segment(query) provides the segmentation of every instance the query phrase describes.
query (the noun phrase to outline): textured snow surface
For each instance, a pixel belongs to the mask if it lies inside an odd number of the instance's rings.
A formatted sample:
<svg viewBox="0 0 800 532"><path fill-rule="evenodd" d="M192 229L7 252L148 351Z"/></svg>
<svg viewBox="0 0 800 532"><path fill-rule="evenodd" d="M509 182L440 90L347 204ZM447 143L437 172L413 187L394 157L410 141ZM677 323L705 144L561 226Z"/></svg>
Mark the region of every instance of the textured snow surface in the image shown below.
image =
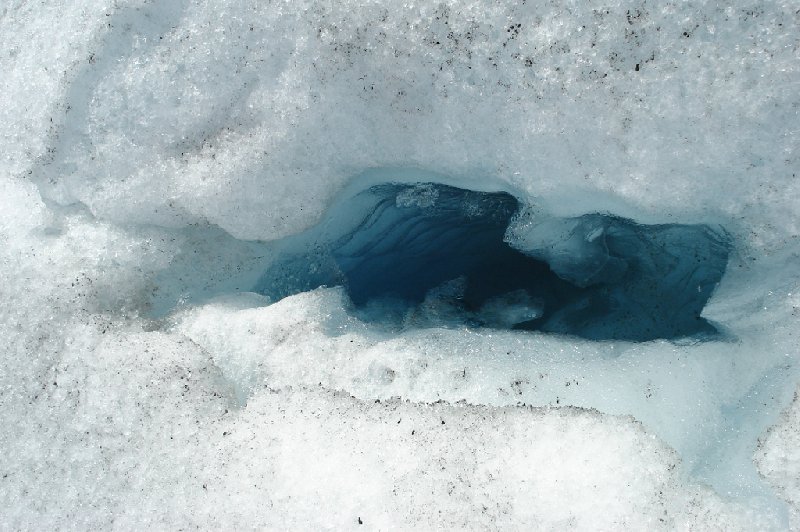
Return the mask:
<svg viewBox="0 0 800 532"><path fill-rule="evenodd" d="M779 423L772 427L760 443L756 459L760 472L778 492L784 498L790 503L791 513L791 524L794 529L800 528L800 394L796 392L792 404L781 416Z"/></svg>
<svg viewBox="0 0 800 532"><path fill-rule="evenodd" d="M800 253L800 13L795 2L569 2L440 1L399 3L82 0L67 3L12 0L0 8L0 301L0 528L289 528L800 529L797 385ZM595 342L533 332L419 328L390 334L357 319L342 287L321 288L274 302L251 292L273 261L279 240L313 226L356 177L377 168L384 182L405 180L403 168L430 173L432 181L480 191L510 191L532 210L513 227L519 243L534 235L526 220L608 213L646 224L704 224L725 227L734 246L726 273L702 315L726 334L710 342Z"/></svg>

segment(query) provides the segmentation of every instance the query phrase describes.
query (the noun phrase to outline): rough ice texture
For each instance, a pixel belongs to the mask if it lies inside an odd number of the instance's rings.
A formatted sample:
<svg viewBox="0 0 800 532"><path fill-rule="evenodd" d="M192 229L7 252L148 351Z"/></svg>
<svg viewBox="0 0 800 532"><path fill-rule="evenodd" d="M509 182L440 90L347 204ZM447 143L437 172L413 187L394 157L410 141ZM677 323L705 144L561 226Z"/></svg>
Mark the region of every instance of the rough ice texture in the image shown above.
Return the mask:
<svg viewBox="0 0 800 532"><path fill-rule="evenodd" d="M454 527L463 526L742 529L797 526L796 466L789 438L798 431L796 402L756 452L756 442L789 403L798 381L798 205L799 15L795 2L750 3L578 2L272 2L11 2L0 7L0 265L0 528L351 527ZM548 215L567 217L606 211L644 223L722 224L734 237L735 255L704 316L729 331L731 341L698 345L576 342L558 337L429 330L388 338L352 317L338 288L302 294L273 305L253 294L208 301L209 297L248 291L270 259L268 246L236 239L275 240L312 226L352 177L372 167L417 167L451 176L450 184L486 191L499 184Z"/></svg>
<svg viewBox="0 0 800 532"><path fill-rule="evenodd" d="M374 166L409 165L480 178L489 175L514 184L562 214L582 214L589 208L642 218L747 218L761 230L748 238L754 245L772 243L797 232L796 212L782 198L798 193L796 140L797 14L792 2L720 7L709 2L691 5L641 1L587 6L562 1L547 4L440 2L391 7L371 2L358 5L291 2L259 5L209 2L160 4L134 1L96 14L107 23L82 25L85 34L56 71L72 69L62 78L67 87L49 96L72 110L53 113L51 164L36 168L37 177L57 181L43 191L61 202L81 201L96 215L116 220L171 224L208 220L241 237L273 238L310 225L340 186L356 172ZM36 58L9 62L14 72L42 69ZM8 17L4 34L21 32ZM33 27L24 38L37 37L39 28ZM22 75L13 88L28 82ZM769 214L759 207L774 204Z"/></svg>
<svg viewBox="0 0 800 532"><path fill-rule="evenodd" d="M794 401L782 414L778 423L770 429L763 439L759 443L759 448L756 455L756 462L761 473L778 492L790 505L791 525L794 530L800 528L800 392L795 392Z"/></svg>

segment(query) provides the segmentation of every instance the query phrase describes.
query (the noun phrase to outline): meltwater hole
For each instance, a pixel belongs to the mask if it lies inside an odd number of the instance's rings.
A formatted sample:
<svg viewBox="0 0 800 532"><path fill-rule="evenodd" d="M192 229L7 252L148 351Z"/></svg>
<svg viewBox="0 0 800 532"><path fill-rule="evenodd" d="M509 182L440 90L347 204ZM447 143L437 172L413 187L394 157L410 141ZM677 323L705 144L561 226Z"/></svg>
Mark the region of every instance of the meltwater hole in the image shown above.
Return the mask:
<svg viewBox="0 0 800 532"><path fill-rule="evenodd" d="M717 329L700 315L725 270L730 246L724 231L703 225L642 225L608 214L588 214L574 218L534 217L508 231L513 219L520 214L521 203L507 192L479 192L436 183L387 184L364 190L336 204L317 228L279 244L278 258L260 280L255 290L276 299L322 286L343 285L360 319L393 328L448 326L486 327L566 334L594 340L615 339L638 341L692 337L706 339L717 335Z"/></svg>

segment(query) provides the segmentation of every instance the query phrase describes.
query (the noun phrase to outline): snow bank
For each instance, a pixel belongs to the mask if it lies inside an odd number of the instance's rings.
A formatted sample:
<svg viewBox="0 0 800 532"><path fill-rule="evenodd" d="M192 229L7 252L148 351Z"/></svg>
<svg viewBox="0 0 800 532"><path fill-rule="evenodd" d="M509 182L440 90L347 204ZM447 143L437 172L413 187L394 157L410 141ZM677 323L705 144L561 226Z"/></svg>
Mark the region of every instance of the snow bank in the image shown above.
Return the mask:
<svg viewBox="0 0 800 532"><path fill-rule="evenodd" d="M39 422L19 429L3 455L5 527L129 528L157 527L357 528L360 521L371 528L483 527L487 526L663 529L709 525L731 528L767 525L701 487L685 483L676 454L628 418L617 418L579 409L492 408L463 405L410 403L398 400L363 401L319 387L260 388L244 410L231 402L231 391L202 349L162 333L111 334L87 352L79 348L66 348L58 371L30 412L35 419L58 418L56 425Z"/></svg>
<svg viewBox="0 0 800 532"><path fill-rule="evenodd" d="M797 193L795 137L796 15L792 2L722 7L700 4L691 8L639 1L581 8L570 3L489 5L482 2L420 3L390 8L375 2L358 6L288 2L255 7L234 2L173 3L170 7L133 2L108 10L92 9L106 24L84 25L83 45L70 54L75 65L62 105L72 107L55 135L57 147L52 163L35 172L58 182L42 189L60 202L80 201L104 219L170 224L207 220L239 237L268 239L299 231L318 217L336 191L353 175L369 167L414 166L477 180L488 177L508 182L562 215L608 210L643 221L665 218L747 220L741 233L751 244L774 243L797 232L796 211L784 198ZM10 63L17 71L39 65L32 59Z"/></svg>

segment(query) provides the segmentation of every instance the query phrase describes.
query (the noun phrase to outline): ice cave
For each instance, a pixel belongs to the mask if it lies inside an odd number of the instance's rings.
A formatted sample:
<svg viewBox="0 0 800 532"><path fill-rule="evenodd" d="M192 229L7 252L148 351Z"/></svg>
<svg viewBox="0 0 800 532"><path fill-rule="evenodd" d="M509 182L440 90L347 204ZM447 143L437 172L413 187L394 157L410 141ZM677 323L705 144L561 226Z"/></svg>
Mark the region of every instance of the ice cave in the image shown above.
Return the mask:
<svg viewBox="0 0 800 532"><path fill-rule="evenodd" d="M275 300L321 286L343 285L360 318L396 326L430 326L458 325L560 333L594 340L615 339L637 341L684 338L710 339L720 332L700 314L724 273L730 248L724 232L704 225L642 225L613 215L593 213L571 218L528 219L525 230L517 229L521 242L505 238L511 224L521 225L521 203L509 193L472 191L441 184L420 182L408 184L386 184L373 186L332 206L319 228L293 239L254 289Z"/></svg>

